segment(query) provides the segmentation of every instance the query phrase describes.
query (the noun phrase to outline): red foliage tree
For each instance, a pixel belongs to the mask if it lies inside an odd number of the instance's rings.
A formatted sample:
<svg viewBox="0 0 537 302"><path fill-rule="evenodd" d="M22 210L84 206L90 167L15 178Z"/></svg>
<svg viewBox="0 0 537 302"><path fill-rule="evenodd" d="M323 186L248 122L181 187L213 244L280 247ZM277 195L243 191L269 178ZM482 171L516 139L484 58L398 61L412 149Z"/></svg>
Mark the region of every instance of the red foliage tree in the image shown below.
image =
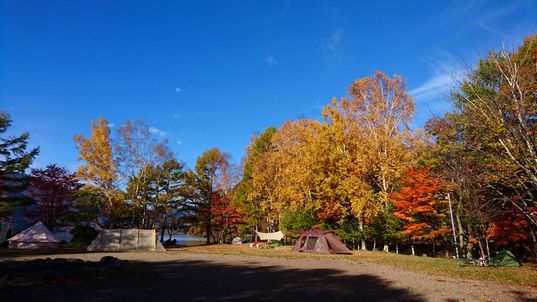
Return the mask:
<svg viewBox="0 0 537 302"><path fill-rule="evenodd" d="M449 232L449 228L443 222L445 215L439 211L445 204L445 200L438 196L438 192L442 189L441 180L430 177L428 168L420 169L410 168L405 171L405 175L403 179L403 185L398 192L393 192L390 197L391 202L395 205L396 210L393 214L403 222L402 230L412 241L417 240L427 240L435 238Z"/></svg>
<svg viewBox="0 0 537 302"><path fill-rule="evenodd" d="M530 225L523 213L518 212L514 206L512 206L507 210L505 211L493 220L488 230L488 234L494 243L495 242L498 246L508 247L514 244L523 243L529 239L530 229Z"/></svg>
<svg viewBox="0 0 537 302"><path fill-rule="evenodd" d="M219 242L224 242L225 237L228 232L234 230L238 224L244 224L244 214L236 207L230 201L228 197L220 192L213 192L211 195L211 208L210 210L212 215L213 231L216 236L215 236Z"/></svg>
<svg viewBox="0 0 537 302"><path fill-rule="evenodd" d="M81 186L76 177L76 173L70 173L67 169L53 165L46 166L46 169L32 169L30 180L29 194L35 201L36 207L29 215L34 219L39 219L51 229L55 227L68 212L71 205L75 197L75 193Z"/></svg>

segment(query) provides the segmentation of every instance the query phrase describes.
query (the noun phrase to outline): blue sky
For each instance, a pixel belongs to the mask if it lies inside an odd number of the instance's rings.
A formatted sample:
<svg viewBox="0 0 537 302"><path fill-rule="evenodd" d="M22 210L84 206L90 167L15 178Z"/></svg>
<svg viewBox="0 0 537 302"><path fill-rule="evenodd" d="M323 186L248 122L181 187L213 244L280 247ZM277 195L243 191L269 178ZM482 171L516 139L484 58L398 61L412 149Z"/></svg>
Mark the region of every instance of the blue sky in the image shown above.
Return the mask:
<svg viewBox="0 0 537 302"><path fill-rule="evenodd" d="M434 113L442 113L449 109L445 94L455 77L491 49L518 47L524 37L537 31L537 1L360 1L36 1L0 1L0 110L9 112L14 120L10 133L31 132L31 146L40 146L41 152L33 166L42 167L50 163L58 163L74 170L78 166L76 149L72 140L74 133L89 134L89 121L101 116L117 127L127 120L143 119L160 136L168 138L178 157L192 167L197 156L214 146L232 154L235 161L239 161L252 134L301 116L319 118L321 107L335 97L345 96L348 85L355 80L373 74L376 70L404 76L410 93L415 97L418 109L415 126L420 126Z"/></svg>

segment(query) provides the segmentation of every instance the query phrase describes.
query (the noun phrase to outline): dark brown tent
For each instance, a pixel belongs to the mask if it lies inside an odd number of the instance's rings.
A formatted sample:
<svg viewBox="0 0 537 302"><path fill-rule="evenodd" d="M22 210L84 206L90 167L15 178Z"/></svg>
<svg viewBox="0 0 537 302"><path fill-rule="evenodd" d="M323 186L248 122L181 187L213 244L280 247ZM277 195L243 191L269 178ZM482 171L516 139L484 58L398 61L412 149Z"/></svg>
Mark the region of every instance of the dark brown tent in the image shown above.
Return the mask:
<svg viewBox="0 0 537 302"><path fill-rule="evenodd" d="M351 254L351 251L347 247L336 235L331 232L318 230L311 230L302 232L300 237L297 242L291 251L298 252L320 253L327 254Z"/></svg>

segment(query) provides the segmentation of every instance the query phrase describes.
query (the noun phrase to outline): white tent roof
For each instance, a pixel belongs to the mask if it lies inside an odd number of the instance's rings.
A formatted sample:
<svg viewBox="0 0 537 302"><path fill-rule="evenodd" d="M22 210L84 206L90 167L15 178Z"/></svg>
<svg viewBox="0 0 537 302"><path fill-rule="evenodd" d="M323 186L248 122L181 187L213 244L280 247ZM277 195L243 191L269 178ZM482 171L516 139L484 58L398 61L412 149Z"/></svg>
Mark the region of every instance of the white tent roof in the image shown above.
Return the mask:
<svg viewBox="0 0 537 302"><path fill-rule="evenodd" d="M26 242L43 243L47 242L54 243L58 243L60 242L41 221L39 221L33 225L23 231L12 237L7 240L9 241Z"/></svg>
<svg viewBox="0 0 537 302"><path fill-rule="evenodd" d="M282 239L285 235L280 231L272 233L265 233L256 231L257 235L259 236L260 240L276 240L278 241Z"/></svg>

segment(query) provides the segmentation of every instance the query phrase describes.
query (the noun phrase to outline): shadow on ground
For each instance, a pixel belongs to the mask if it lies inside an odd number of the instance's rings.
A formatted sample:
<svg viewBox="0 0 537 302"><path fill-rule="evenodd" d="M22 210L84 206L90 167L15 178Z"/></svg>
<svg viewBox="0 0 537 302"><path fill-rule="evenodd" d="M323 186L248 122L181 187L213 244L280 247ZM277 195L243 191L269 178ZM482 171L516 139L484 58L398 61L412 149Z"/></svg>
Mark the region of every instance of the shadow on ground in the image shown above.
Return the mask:
<svg viewBox="0 0 537 302"><path fill-rule="evenodd" d="M514 290L516 291L512 291L513 294L517 297L517 301L524 302L537 302L537 298L532 297L528 295L528 293L523 292Z"/></svg>
<svg viewBox="0 0 537 302"><path fill-rule="evenodd" d="M425 301L422 297L406 290L393 287L390 283L375 276L366 274L358 275L348 275L339 270L329 269L289 269L273 266L251 265L247 262L242 265L227 265L202 261L176 261L172 262L147 263L137 262L140 271L132 276L114 280L98 280L75 284L57 284L38 289L0 290L1 301L145 301L149 302L164 301L312 301Z"/></svg>
<svg viewBox="0 0 537 302"><path fill-rule="evenodd" d="M12 249L5 247L0 248L0 259L14 259L22 257L33 256L39 256L56 255L65 254L84 253L88 253L85 247L75 247L69 246L71 247L52 248L42 249Z"/></svg>

